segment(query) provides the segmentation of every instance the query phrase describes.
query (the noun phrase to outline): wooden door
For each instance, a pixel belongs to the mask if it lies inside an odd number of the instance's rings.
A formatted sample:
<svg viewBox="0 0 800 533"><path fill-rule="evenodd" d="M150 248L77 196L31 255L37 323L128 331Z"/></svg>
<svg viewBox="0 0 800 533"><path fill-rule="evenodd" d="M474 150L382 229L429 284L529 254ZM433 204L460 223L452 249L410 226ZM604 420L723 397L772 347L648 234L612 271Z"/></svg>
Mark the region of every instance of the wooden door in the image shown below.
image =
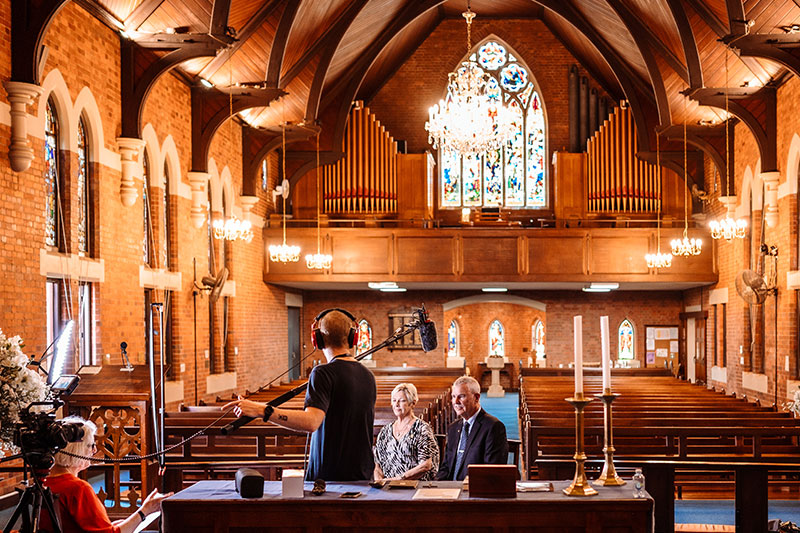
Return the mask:
<svg viewBox="0 0 800 533"><path fill-rule="evenodd" d="M695 382L705 384L707 380L706 377L706 319L702 316L695 319L694 352L695 356L694 366Z"/></svg>

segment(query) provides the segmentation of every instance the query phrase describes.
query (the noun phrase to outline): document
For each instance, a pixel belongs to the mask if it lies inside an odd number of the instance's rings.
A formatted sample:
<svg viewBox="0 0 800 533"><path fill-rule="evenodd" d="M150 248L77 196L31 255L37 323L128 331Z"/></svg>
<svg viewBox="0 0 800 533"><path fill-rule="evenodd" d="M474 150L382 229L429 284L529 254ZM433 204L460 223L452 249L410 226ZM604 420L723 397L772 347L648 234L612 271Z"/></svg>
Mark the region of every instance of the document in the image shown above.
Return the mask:
<svg viewBox="0 0 800 533"><path fill-rule="evenodd" d="M411 499L418 500L455 500L459 497L461 490L460 488L419 488Z"/></svg>

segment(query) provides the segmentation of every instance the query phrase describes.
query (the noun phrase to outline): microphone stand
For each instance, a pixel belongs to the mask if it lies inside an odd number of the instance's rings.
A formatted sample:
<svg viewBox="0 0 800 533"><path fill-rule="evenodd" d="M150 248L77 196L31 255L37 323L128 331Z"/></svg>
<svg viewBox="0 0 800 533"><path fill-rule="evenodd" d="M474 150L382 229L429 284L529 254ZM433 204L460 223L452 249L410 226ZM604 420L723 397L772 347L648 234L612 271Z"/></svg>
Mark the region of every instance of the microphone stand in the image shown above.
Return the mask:
<svg viewBox="0 0 800 533"><path fill-rule="evenodd" d="M360 361L370 355L398 341L411 333L421 325L421 321L415 320L408 324L404 324L403 328L398 328L391 336L372 348L355 356L356 361ZM281 405L289 400L306 391L308 385L308 381L294 388L267 402L269 406L276 407ZM237 429L256 419L254 417L242 416L223 427L220 432L224 435L228 435Z"/></svg>

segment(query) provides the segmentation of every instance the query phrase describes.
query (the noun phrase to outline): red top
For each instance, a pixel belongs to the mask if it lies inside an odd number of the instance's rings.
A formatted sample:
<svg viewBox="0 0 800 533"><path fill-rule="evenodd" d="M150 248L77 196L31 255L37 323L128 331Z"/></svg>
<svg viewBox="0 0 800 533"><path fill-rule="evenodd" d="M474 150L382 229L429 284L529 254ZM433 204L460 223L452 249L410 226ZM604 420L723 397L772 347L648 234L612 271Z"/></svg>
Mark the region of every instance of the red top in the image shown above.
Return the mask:
<svg viewBox="0 0 800 533"><path fill-rule="evenodd" d="M100 501L89 483L69 473L52 477L45 478L44 485L50 488L54 496L58 494L57 505L63 533L80 533L84 532L105 533L120 533L120 527L111 524L106 509ZM40 531L53 531L49 515L44 505L41 512Z"/></svg>

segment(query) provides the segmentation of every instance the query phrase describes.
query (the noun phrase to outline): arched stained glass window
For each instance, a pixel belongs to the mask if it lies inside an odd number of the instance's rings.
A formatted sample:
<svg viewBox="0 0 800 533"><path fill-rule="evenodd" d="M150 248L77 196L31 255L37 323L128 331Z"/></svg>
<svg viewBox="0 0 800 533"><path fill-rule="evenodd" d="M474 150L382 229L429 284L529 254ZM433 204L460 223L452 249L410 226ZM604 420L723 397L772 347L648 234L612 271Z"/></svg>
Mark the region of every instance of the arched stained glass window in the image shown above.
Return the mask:
<svg viewBox="0 0 800 533"><path fill-rule="evenodd" d="M50 246L58 246L60 227L59 192L60 180L58 158L59 135L57 114L52 100L48 100L46 105L45 130L45 171L44 175L45 187L45 243Z"/></svg>
<svg viewBox="0 0 800 533"><path fill-rule="evenodd" d="M150 164L148 151L145 150L142 161L143 167L143 182L142 187L143 209L143 264L152 266L153 254L152 246L153 242L151 219L150 192Z"/></svg>
<svg viewBox="0 0 800 533"><path fill-rule="evenodd" d="M526 66L504 45L494 40L490 40L477 46L469 57L489 74L488 93L490 98L501 101L512 115L515 128L511 137L502 149L485 153L462 156L452 151L440 151L440 161L441 207L446 208L475 207L547 208L547 197L545 155L545 122L541 99Z"/></svg>
<svg viewBox="0 0 800 533"><path fill-rule="evenodd" d="M504 333L504 329L501 323L497 319L490 324L489 331L489 356L498 356L505 357Z"/></svg>
<svg viewBox="0 0 800 533"><path fill-rule="evenodd" d="M630 360L634 359L634 330L631 322L626 318L620 325L618 331L618 358L621 360Z"/></svg>
<svg viewBox="0 0 800 533"><path fill-rule="evenodd" d="M372 348L372 328L366 319L361 319L358 324L359 331L358 332L358 341L356 347L357 348L356 355L358 355ZM372 354L364 358L364 360L372 360Z"/></svg>
<svg viewBox="0 0 800 533"><path fill-rule="evenodd" d="M266 191L268 187L268 173L267 158L263 158L261 165L261 187L263 191Z"/></svg>
<svg viewBox="0 0 800 533"><path fill-rule="evenodd" d="M163 172L163 177L162 200L160 222L162 239L161 240L161 266L166 269L170 270L170 261L171 241L170 237L171 231L169 191L168 192L169 176L168 167L165 160Z"/></svg>
<svg viewBox="0 0 800 533"><path fill-rule="evenodd" d="M536 358L539 359L543 359L545 355L545 333L544 326L541 320L537 320L532 328L532 344Z"/></svg>
<svg viewBox="0 0 800 533"><path fill-rule="evenodd" d="M78 159L77 192L79 208L77 229L78 231L78 251L84 253L89 253L90 233L90 218L89 213L90 209L89 170L86 126L83 117L81 117L78 124Z"/></svg>
<svg viewBox="0 0 800 533"><path fill-rule="evenodd" d="M448 332L447 357L459 357L459 331L457 322L453 320L449 323Z"/></svg>

